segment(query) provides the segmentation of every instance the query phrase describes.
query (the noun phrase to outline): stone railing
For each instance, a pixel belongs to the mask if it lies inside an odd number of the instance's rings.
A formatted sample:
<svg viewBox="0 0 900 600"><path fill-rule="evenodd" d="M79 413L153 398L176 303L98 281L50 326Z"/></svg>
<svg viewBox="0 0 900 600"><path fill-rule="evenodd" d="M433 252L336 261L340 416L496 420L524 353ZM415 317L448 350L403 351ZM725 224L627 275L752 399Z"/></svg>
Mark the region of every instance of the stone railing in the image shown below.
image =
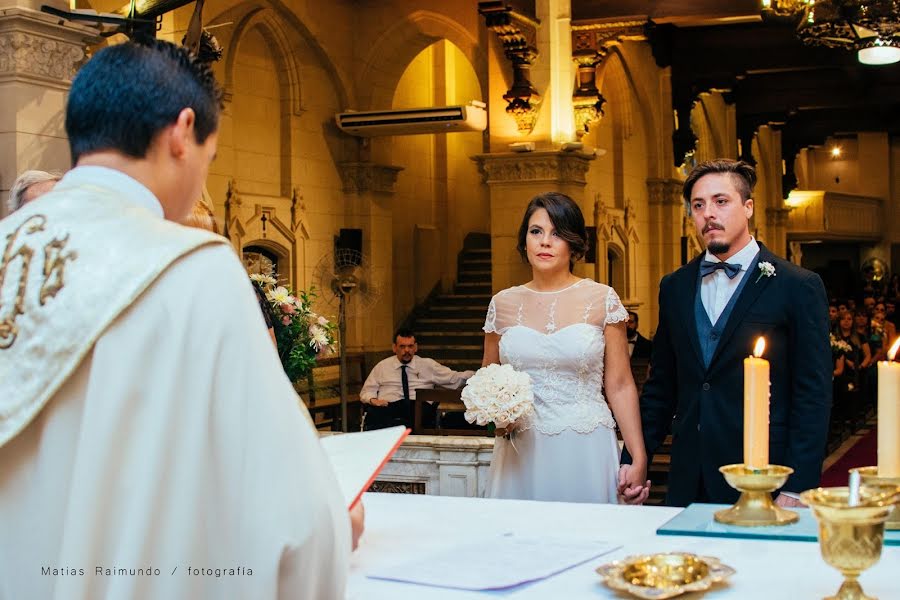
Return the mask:
<svg viewBox="0 0 900 600"><path fill-rule="evenodd" d="M884 236L883 201L878 198L848 194L812 190L802 191L794 190L790 195L786 203L792 210L788 216L788 236L794 240L881 240Z"/></svg>
<svg viewBox="0 0 900 600"><path fill-rule="evenodd" d="M470 497L483 497L487 475L493 448L493 438L472 436L442 436L410 435L377 477L372 491Z"/></svg>

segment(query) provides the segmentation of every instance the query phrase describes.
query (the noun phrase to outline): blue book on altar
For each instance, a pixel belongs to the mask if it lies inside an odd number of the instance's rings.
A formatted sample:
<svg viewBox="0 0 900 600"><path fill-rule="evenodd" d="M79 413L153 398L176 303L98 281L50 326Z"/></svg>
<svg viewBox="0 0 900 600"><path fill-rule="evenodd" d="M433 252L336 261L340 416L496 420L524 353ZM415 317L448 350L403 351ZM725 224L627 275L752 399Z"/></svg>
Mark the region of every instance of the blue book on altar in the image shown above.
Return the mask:
<svg viewBox="0 0 900 600"><path fill-rule="evenodd" d="M744 527L720 523L714 520L714 513L730 506L723 504L710 504L694 503L688 507L657 529L657 535L668 535L771 540L818 542L818 524L809 508L790 508L798 513L800 519L793 524L777 526ZM900 546L900 530L885 530L884 546Z"/></svg>

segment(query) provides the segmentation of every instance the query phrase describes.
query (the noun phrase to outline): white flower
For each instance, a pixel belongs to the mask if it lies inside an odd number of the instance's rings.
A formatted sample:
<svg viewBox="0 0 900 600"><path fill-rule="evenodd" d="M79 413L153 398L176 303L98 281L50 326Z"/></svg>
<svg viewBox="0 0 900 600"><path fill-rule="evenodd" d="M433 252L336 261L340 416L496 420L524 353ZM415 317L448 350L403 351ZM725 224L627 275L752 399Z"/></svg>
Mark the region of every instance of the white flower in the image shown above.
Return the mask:
<svg viewBox="0 0 900 600"><path fill-rule="evenodd" d="M255 282L273 286L277 284L277 280L273 277L269 275L255 273L250 275L250 279Z"/></svg>
<svg viewBox="0 0 900 600"><path fill-rule="evenodd" d="M327 319L323 316L318 316L317 321L318 324L323 327L327 326L329 323Z"/></svg>
<svg viewBox="0 0 900 600"><path fill-rule="evenodd" d="M282 286L279 286L266 292L266 296L269 301L276 304L283 304L288 303L291 296L286 288Z"/></svg>
<svg viewBox="0 0 900 600"><path fill-rule="evenodd" d="M532 415L534 410L534 398L529 374L515 371L511 365L502 365L492 364L477 371L468 381L462 392L462 399L466 407L465 418L470 423L476 423L482 426L493 423L498 427L504 427L521 419Z"/></svg>
<svg viewBox="0 0 900 600"><path fill-rule="evenodd" d="M317 352L329 345L329 341L327 332L316 324L309 326L310 344Z"/></svg>
<svg viewBox="0 0 900 600"><path fill-rule="evenodd" d="M776 275L774 265L770 262L764 261L757 264L760 271L759 275L756 281L758 282L763 276L768 277L772 277Z"/></svg>

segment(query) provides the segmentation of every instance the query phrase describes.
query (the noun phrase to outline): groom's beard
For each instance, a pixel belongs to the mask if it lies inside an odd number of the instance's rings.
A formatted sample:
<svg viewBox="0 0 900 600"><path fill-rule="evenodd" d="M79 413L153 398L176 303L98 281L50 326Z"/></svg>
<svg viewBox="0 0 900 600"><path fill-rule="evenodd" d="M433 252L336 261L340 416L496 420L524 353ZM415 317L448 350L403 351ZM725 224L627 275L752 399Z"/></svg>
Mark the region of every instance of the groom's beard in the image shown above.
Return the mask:
<svg viewBox="0 0 900 600"><path fill-rule="evenodd" d="M730 244L723 242L719 242L715 241L709 243L707 247L711 254L716 255L720 255L728 252L730 248Z"/></svg>

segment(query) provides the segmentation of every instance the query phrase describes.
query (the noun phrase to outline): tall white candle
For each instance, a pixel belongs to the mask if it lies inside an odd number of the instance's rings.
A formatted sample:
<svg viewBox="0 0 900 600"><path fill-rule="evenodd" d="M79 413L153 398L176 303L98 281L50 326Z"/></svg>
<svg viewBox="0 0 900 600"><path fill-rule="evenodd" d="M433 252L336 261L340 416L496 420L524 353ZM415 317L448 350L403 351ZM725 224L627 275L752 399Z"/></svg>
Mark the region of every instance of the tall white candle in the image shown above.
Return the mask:
<svg viewBox="0 0 900 600"><path fill-rule="evenodd" d="M751 469L763 469L768 466L769 458L769 423L770 373L769 362L761 357L765 347L765 339L760 336L755 346L754 355L744 359L744 464Z"/></svg>
<svg viewBox="0 0 900 600"><path fill-rule="evenodd" d="M882 477L900 477L900 363L893 362L900 346L900 338L898 338L888 352L888 361L879 361L877 366L878 382L878 423L877 427L878 457L878 475Z"/></svg>

